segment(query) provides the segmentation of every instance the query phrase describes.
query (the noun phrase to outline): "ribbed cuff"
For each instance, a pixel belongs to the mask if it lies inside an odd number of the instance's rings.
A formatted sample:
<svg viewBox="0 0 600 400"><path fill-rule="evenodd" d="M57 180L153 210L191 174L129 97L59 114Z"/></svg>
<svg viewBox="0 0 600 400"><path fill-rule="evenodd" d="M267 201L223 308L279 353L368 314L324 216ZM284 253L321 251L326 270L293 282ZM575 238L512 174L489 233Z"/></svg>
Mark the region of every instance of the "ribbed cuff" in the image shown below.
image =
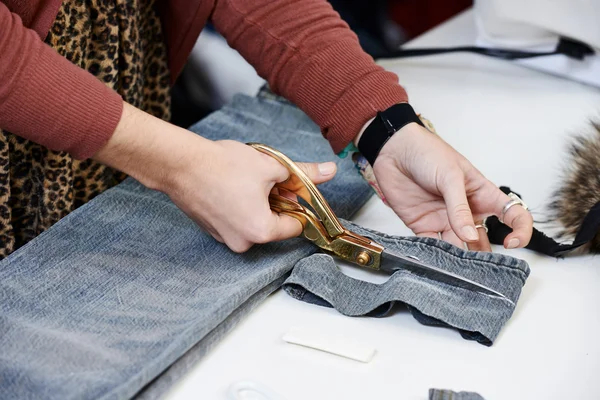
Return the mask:
<svg viewBox="0 0 600 400"><path fill-rule="evenodd" d="M288 63L293 74L281 79L281 87L275 87L273 91L280 91L304 111L321 127L323 134L329 141L336 154L343 150L358 133L364 124L378 113L397 103L407 102L408 97L404 89L399 85L397 76L376 64L370 56L363 51L354 35L348 35L342 39L334 42L324 48L320 48L312 53L298 52Z"/></svg>
<svg viewBox="0 0 600 400"><path fill-rule="evenodd" d="M334 152L338 153L350 143L359 132L366 122L376 116L377 112L385 110L393 105L407 101L408 97L404 89L399 84L390 84L389 79L382 78L381 73L376 73L368 76L357 82L337 101L331 110L327 124L328 128L323 133L332 146Z"/></svg>
<svg viewBox="0 0 600 400"><path fill-rule="evenodd" d="M112 135L120 119L123 105L121 97L91 74L66 60L39 39L30 43L30 55L23 58L22 70L14 84L3 108L8 114L3 120L4 128L22 137L45 146L53 150L70 152L75 158L82 159L90 157L103 147Z"/></svg>

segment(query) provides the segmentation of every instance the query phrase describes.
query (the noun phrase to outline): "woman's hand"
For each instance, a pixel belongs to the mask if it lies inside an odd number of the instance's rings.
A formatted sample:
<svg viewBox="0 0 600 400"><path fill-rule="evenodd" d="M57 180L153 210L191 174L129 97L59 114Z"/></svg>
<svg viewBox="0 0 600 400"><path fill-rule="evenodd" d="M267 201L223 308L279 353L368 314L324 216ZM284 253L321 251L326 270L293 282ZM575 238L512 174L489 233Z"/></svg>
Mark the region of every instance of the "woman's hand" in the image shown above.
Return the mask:
<svg viewBox="0 0 600 400"><path fill-rule="evenodd" d="M175 176L167 191L173 202L217 240L224 243L235 252L244 252L254 244L276 241L298 236L302 230L302 225L294 218L271 211L268 200L269 194L276 183L285 181L289 176L289 171L273 158L239 142L224 140L210 143L210 151L192 154ZM320 164L298 163L315 184L320 184L330 179L335 175L336 163L329 162Z"/></svg>
<svg viewBox="0 0 600 400"><path fill-rule="evenodd" d="M281 240L297 236L302 232L302 225L294 218L272 212L269 207L268 196L276 182L285 181L289 175L287 169L274 159L244 144L233 141L210 141L191 132L174 126L141 111L132 106L125 104L122 118L111 140L94 158L132 176L146 186L166 193L178 207L210 234L236 252L244 252L254 244ZM336 171L335 162L298 164L317 185L333 178Z"/></svg>
<svg viewBox="0 0 600 400"><path fill-rule="evenodd" d="M409 228L419 236L438 238L438 232L444 240L462 248L465 241L472 250L492 251L484 229L475 229L475 221L479 222L489 215L501 216L503 208L511 199L491 182L484 177L472 164L438 136L415 123L411 123L402 128L385 144L378 157L373 168L378 183L390 206ZM531 215L523 207L516 206L510 208L504 217L504 222L514 230L506 238L504 244L506 248L524 247L528 244L532 234L533 221Z"/></svg>

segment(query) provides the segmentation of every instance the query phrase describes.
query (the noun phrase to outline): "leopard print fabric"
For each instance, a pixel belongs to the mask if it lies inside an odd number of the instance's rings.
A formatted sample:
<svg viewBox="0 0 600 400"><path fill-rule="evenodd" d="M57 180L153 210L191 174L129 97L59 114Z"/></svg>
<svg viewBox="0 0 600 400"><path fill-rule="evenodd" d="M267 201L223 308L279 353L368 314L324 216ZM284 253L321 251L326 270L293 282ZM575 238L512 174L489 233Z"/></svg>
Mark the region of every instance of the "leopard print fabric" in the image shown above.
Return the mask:
<svg viewBox="0 0 600 400"><path fill-rule="evenodd" d="M170 116L169 77L166 48L159 19L154 9L154 0L65 0L62 5L46 39L46 43L71 62L87 70L120 94L125 101L160 118L168 120ZM64 152L55 152L0 129L0 260L47 229L67 214L94 197L124 179L124 175L91 160L78 161Z"/></svg>

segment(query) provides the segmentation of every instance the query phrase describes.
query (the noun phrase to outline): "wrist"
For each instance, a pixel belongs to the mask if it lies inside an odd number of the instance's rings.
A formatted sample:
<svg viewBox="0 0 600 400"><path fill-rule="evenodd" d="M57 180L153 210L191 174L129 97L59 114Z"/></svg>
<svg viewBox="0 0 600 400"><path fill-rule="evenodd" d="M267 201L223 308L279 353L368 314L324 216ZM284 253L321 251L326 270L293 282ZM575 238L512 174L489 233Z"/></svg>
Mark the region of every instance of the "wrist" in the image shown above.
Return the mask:
<svg viewBox="0 0 600 400"><path fill-rule="evenodd" d="M417 124L424 126L419 117L408 103L400 103L390 107L383 111L378 112L376 117L364 128L362 134L356 138L358 148L360 152L368 161L373 166L380 152L387 142L399 131L405 126Z"/></svg>
<svg viewBox="0 0 600 400"><path fill-rule="evenodd" d="M352 141L355 146L358 146L358 144L366 128L374 121L375 117L374 117L370 119L362 126L362 127L358 133L354 138L353 141Z"/></svg>
<svg viewBox="0 0 600 400"><path fill-rule="evenodd" d="M191 162L201 163L204 159L198 150L207 149L212 142L184 129L175 126L125 103L121 118L110 140L93 158L102 163L126 173L147 187L164 192L170 191L177 182L177 178Z"/></svg>

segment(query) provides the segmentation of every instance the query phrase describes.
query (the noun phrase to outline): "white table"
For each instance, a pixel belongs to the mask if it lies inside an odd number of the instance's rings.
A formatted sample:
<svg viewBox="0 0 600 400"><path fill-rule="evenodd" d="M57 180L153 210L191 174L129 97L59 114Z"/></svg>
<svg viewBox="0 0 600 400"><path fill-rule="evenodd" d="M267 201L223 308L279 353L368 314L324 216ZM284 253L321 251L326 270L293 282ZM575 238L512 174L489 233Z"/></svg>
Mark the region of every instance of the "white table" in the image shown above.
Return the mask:
<svg viewBox="0 0 600 400"><path fill-rule="evenodd" d="M557 260L522 250L512 251L497 248L493 250L525 259L532 269L514 315L491 348L464 339L454 330L422 326L406 312L397 312L383 319L345 317L332 310L296 301L280 291L271 296L228 335L171 390L168 399L225 399L228 386L242 379L252 379L270 388L287 400L324 399L426 399L430 387L477 391L488 400L549 399L598 399L600 393L600 258L591 256ZM410 95L412 104L432 120L440 134L497 184L508 185L521 192L535 215L542 216L550 194L556 186L568 134L586 126L586 118L600 114L600 91L501 61L468 54L454 54L424 58L383 62L386 68L397 73ZM280 338L292 326L320 329L333 335L345 334L357 341L374 344L377 349L376 357L368 365L286 343ZM472 13L466 12L413 41L411 46L435 46L474 43L475 32ZM394 234L409 235L410 231L375 197L362 210L354 220L365 226ZM375 280L366 272L342 265L344 272L362 279Z"/></svg>

